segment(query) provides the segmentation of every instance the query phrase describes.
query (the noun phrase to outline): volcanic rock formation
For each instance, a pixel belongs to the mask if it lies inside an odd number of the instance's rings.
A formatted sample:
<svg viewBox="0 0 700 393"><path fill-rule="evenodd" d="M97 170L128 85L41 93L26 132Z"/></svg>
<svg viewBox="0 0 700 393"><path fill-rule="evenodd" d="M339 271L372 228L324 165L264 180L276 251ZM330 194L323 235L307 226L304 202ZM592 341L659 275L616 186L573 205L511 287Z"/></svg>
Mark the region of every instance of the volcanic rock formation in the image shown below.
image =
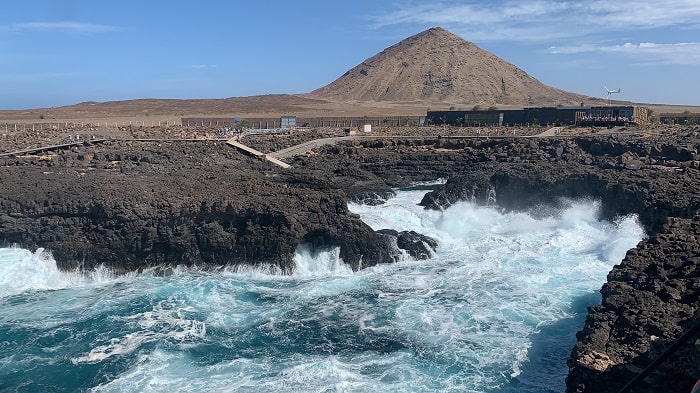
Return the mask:
<svg viewBox="0 0 700 393"><path fill-rule="evenodd" d="M140 117L142 124L152 122L154 116L181 114L216 116L267 115L308 114L328 116L341 115L391 115L423 112L426 107L446 107L453 106L464 109L479 105L486 107L497 105L518 107L593 104L604 104L603 100L572 93L544 85L524 71L493 54L441 28L436 27L407 38L360 63L332 83L306 94L278 94L220 99L148 99L102 102L87 102L63 107L16 111L0 111L0 119L36 119L39 115L49 119L102 119L110 117Z"/></svg>
<svg viewBox="0 0 700 393"><path fill-rule="evenodd" d="M100 263L117 271L132 271L154 266L177 265L194 265L205 267L272 264L284 273L294 270L293 257L297 245L306 244L312 251L339 246L341 258L355 269L379 263L397 261L405 253L417 259L429 258L436 245L433 239L410 232L376 232L348 211L346 196L331 182L299 171L290 182L259 160L243 156L220 141L174 142L136 142L114 141L80 146L47 154L0 158L0 244L14 244L33 249L41 247L51 251L60 268L90 270Z"/></svg>
<svg viewBox="0 0 700 393"><path fill-rule="evenodd" d="M447 102L466 105L481 104L529 105L580 104L590 98L546 86L522 70L491 53L441 28L433 28L405 39L357 65L332 83L312 92L312 96L335 101Z"/></svg>
<svg viewBox="0 0 700 393"><path fill-rule="evenodd" d="M355 269L396 259L394 244L416 258L428 257L437 244L417 233L375 232L347 209L347 200L381 199L395 187L438 178L450 178L446 185L427 195L422 204L439 209L463 199L491 203L493 190L500 207L526 210L540 203L558 203L559 197L600 199L604 219L637 212L649 237L612 270L602 291L602 304L592 308L571 357L567 391L615 392L680 334L699 322L700 271L697 264L700 257L700 129L694 128L675 135L668 130L654 134L610 134L570 138L450 138L440 137L359 139L346 141L289 160L294 168L283 171L237 153L220 141L111 141L40 154L22 154L0 158L0 239L28 248L49 247L62 269L91 268L101 263L125 271L152 266L187 264L214 266L270 263L291 272L293 251L300 243L319 250L339 246L341 258ZM689 391L699 372L699 350L691 343L672 357L636 391ZM267 141L259 146L277 146Z"/></svg>
<svg viewBox="0 0 700 393"><path fill-rule="evenodd" d="M695 130L688 139L636 137L578 138L554 141L504 144L500 142L479 143L480 151L490 145L485 165L467 167L462 175L452 177L443 187L426 195L421 204L434 209L442 209L459 200L472 200L487 204L495 193L499 206L511 209L531 209L540 204L548 205L560 203L561 198L594 198L602 201L601 216L611 220L620 215L636 213L650 237L628 252L623 261L612 269L601 291L602 303L589 309L584 329L576 335L578 340L568 361L567 392L615 393L670 347L679 336L700 324L700 184L696 181L700 175L700 134ZM673 353L632 391L638 392L689 391L700 373L700 342L696 336Z"/></svg>

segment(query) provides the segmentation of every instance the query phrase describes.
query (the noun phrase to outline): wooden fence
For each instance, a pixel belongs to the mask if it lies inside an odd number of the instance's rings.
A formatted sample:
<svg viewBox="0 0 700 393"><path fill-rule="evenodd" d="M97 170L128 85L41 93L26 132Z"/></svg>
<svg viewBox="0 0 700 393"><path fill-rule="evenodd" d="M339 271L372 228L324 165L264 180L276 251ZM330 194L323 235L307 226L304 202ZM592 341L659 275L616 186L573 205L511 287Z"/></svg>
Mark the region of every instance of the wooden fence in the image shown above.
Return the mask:
<svg viewBox="0 0 700 393"><path fill-rule="evenodd" d="M44 122L36 123L32 122L22 123L0 123L0 132L23 132L30 131L34 132L46 130L61 130L74 129L97 128L107 128L140 127L162 127L179 126L183 125L179 121L167 120L153 120L151 121L100 121L90 122L86 121L78 122Z"/></svg>

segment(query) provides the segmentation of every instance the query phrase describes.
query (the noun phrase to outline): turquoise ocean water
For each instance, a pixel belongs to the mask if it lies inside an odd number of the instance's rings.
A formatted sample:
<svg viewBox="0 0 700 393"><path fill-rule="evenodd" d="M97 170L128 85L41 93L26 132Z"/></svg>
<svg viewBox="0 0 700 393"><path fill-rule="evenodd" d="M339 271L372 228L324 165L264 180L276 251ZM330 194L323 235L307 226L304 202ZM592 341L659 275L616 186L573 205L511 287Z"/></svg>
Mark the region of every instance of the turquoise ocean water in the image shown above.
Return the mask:
<svg viewBox="0 0 700 393"><path fill-rule="evenodd" d="M436 238L441 244L433 259L378 266L353 273L340 262L336 248L312 255L303 245L297 249L295 275L279 276L271 268L212 271L178 270L167 277L148 272L116 277L105 269L84 274L59 272L49 252L31 252L17 247L0 249L0 392L499 392L563 392L566 360L585 318L586 307L599 301L598 291L610 269L645 235L634 217L625 217L613 223L598 220L595 202L578 201L550 214L505 213L461 201L443 212L426 211L416 205L425 191L402 191L382 206L350 205L350 209L375 229L414 230Z"/></svg>

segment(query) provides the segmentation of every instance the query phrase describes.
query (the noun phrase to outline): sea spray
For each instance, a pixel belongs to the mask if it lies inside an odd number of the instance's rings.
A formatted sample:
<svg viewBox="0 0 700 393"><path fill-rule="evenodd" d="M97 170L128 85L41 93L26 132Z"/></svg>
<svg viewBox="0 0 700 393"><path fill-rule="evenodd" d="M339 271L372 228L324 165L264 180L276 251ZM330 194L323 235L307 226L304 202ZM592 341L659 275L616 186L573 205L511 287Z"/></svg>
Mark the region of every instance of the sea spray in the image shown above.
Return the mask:
<svg viewBox="0 0 700 393"><path fill-rule="evenodd" d="M15 287L0 299L0 390L31 392L36 390L115 392L229 391L248 392L346 391L351 392L401 391L562 392L567 357L589 304L598 301L597 293L607 273L644 235L633 216L611 223L597 219L598 203L575 202L550 214L503 213L496 209L460 202L440 212L417 207L422 191L398 191L396 197L379 206L349 205L374 229L414 230L441 241L433 259L375 266L353 273L341 262L337 248L314 250L300 245L295 256L296 267L292 275L271 274L270 268L244 268L209 271L176 268L172 275L142 274L97 278L71 273L35 271L31 263L54 263L46 254L17 249L1 249L0 266L2 272L12 272Z"/></svg>
<svg viewBox="0 0 700 393"><path fill-rule="evenodd" d="M15 246L7 248L0 248L0 297L15 295L27 291L55 290L72 287L91 282L101 282L114 279L116 275L102 265L91 271L63 271L59 270L50 252L41 248L33 252Z"/></svg>
<svg viewBox="0 0 700 393"><path fill-rule="evenodd" d="M297 247L294 258L295 265L294 274L301 276L308 277L328 275L351 275L353 270L340 259L340 247L328 247L315 250L308 244L302 244Z"/></svg>

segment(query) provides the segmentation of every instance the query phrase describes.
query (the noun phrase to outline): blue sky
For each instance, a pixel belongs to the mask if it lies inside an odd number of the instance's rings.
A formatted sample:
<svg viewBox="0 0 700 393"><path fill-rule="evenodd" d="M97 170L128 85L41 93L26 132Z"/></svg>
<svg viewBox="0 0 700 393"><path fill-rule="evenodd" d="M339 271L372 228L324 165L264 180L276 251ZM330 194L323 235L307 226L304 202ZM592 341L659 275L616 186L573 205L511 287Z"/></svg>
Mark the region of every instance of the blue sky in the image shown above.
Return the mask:
<svg viewBox="0 0 700 393"><path fill-rule="evenodd" d="M349 69L402 39L438 25L510 62L546 84L572 92L605 98L605 87L623 90L614 98L636 102L700 105L700 0L575 1L451 1L365 0L245 1L207 0L193 1L3 0L0 15L0 110L61 106L87 101L108 101L141 98L220 98L280 93L305 93L332 82Z"/></svg>

